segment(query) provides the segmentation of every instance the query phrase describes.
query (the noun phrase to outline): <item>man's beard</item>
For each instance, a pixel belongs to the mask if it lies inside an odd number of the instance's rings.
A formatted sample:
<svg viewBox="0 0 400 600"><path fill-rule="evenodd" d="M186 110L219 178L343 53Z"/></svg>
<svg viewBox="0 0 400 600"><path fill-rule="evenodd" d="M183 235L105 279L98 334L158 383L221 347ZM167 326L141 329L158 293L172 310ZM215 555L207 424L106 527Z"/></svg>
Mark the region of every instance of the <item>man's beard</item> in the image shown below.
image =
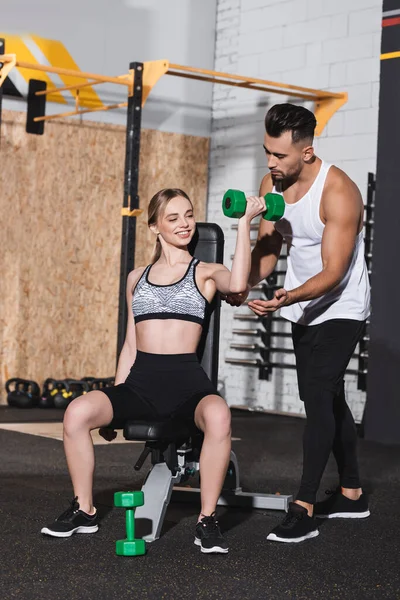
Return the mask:
<svg viewBox="0 0 400 600"><path fill-rule="evenodd" d="M296 182L300 173L301 172L297 172L286 174L280 171L275 174L271 173L273 184L278 183L282 185L284 184L287 187L291 185Z"/></svg>

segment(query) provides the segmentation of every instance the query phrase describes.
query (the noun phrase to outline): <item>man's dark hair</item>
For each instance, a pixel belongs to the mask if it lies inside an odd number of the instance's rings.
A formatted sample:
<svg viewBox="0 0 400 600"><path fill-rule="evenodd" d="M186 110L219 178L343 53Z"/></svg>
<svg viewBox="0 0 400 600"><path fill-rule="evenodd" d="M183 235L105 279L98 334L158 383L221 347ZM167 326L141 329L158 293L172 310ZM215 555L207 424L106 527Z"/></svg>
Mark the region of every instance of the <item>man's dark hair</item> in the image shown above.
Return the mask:
<svg viewBox="0 0 400 600"><path fill-rule="evenodd" d="M293 143L308 139L313 140L315 127L317 122L313 113L302 106L298 106L288 103L274 105L267 113L265 119L265 128L268 135L275 138L280 137L285 131L292 131L292 139Z"/></svg>

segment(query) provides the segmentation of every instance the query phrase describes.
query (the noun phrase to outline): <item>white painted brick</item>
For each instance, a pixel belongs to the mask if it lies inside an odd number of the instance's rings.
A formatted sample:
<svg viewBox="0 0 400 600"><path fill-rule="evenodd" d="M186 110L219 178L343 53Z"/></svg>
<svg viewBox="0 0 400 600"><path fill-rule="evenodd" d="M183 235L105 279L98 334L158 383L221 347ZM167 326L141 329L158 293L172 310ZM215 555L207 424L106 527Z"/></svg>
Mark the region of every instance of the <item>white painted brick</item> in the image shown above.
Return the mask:
<svg viewBox="0 0 400 600"><path fill-rule="evenodd" d="M346 132L345 125L345 114L342 112L337 112L330 120L327 126L327 133L328 137L342 136Z"/></svg>
<svg viewBox="0 0 400 600"><path fill-rule="evenodd" d="M243 9L247 11L256 9L257 8L265 8L265 7L279 3L280 0L249 0L245 0L244 3Z"/></svg>
<svg viewBox="0 0 400 600"><path fill-rule="evenodd" d="M329 66L320 65L322 66L309 67L285 72L285 81L290 84L306 87L316 88L319 89L329 87Z"/></svg>
<svg viewBox="0 0 400 600"><path fill-rule="evenodd" d="M362 108L366 108L371 106L372 96L372 83L365 83L352 86L347 86L348 97L348 101L345 106L347 110L353 110ZM344 91L343 90L336 90L338 91Z"/></svg>
<svg viewBox="0 0 400 600"><path fill-rule="evenodd" d="M329 161L334 160L339 157L343 160L350 160L354 158L368 158L375 152L376 136L372 134L356 134L358 135L345 136L338 138L336 137L320 139L318 144L320 153Z"/></svg>
<svg viewBox="0 0 400 600"><path fill-rule="evenodd" d="M377 4L377 5L369 9L350 13L349 18L349 32L350 36L355 36L366 33L375 33L380 30L382 18L382 3Z"/></svg>
<svg viewBox="0 0 400 600"><path fill-rule="evenodd" d="M373 41L372 36L368 34L355 37L337 40L328 40L323 45L323 60L330 63L341 62L362 58L373 57Z"/></svg>
<svg viewBox="0 0 400 600"><path fill-rule="evenodd" d="M307 0L290 0L276 3L257 10L248 11L244 10L241 17L241 33L270 29L279 26L285 25L289 22L304 21L307 15Z"/></svg>
<svg viewBox="0 0 400 600"><path fill-rule="evenodd" d="M224 13L219 13L219 15L216 26L217 32L220 34L224 32L221 30L239 26L240 22L240 14L239 10L235 11L231 10Z"/></svg>
<svg viewBox="0 0 400 600"><path fill-rule="evenodd" d="M380 86L380 82L374 82L372 85L371 102L371 106L374 107L379 107L379 102Z"/></svg>
<svg viewBox="0 0 400 600"><path fill-rule="evenodd" d="M259 77L259 62L258 57L250 56L239 56L238 63L238 74L247 76L252 77Z"/></svg>
<svg viewBox="0 0 400 600"><path fill-rule="evenodd" d="M313 66L320 65L322 61L322 43L320 42L313 43L307 44L306 51L306 67Z"/></svg>
<svg viewBox="0 0 400 600"><path fill-rule="evenodd" d="M324 17L315 20L311 20L304 22L296 22L286 25L284 32L284 47L298 46L300 41L303 43L311 43L325 40L329 38L331 19L328 17Z"/></svg>
<svg viewBox="0 0 400 600"><path fill-rule="evenodd" d="M265 31L261 31L242 34L239 39L239 47L238 49L241 56L245 56L253 54L264 53L270 50L275 50L283 47L283 38L284 28L278 26L278 28Z"/></svg>
<svg viewBox="0 0 400 600"><path fill-rule="evenodd" d="M287 70L291 70L305 66L306 62L306 45L302 45L291 48L287 48L280 50L269 52L267 56L266 67L269 65L273 65L276 70L286 71ZM266 73L265 77L268 78Z"/></svg>
<svg viewBox="0 0 400 600"><path fill-rule="evenodd" d="M323 6L324 2L321 2L321 0L307 0L306 13L306 18L309 19L315 19L320 17L324 15L324 11Z"/></svg>
<svg viewBox="0 0 400 600"><path fill-rule="evenodd" d="M216 55L220 57L221 53L228 49L229 53L232 53L232 45L231 41L229 37L223 38L221 37L216 41L215 48Z"/></svg>
<svg viewBox="0 0 400 600"><path fill-rule="evenodd" d="M340 13L362 11L370 7L376 7L380 6L382 9L382 0L351 0L351 4L348 0L336 0L332 1L322 2L323 6L323 14L328 15L334 15Z"/></svg>
<svg viewBox="0 0 400 600"><path fill-rule="evenodd" d="M332 88L345 85L347 81L347 65L344 61L343 63L336 63L330 65L329 79L329 87Z"/></svg>
<svg viewBox="0 0 400 600"><path fill-rule="evenodd" d="M376 57L349 62L347 63L346 84L352 85L362 83L379 81L380 69L380 60Z"/></svg>
<svg viewBox="0 0 400 600"><path fill-rule="evenodd" d="M381 52L381 46L382 32L381 27L377 33L372 34L373 44L373 56L379 57Z"/></svg>
<svg viewBox="0 0 400 600"><path fill-rule="evenodd" d="M348 13L343 13L345 14L333 15L330 19L330 28L329 37L330 39L341 38L346 37L348 33L349 23Z"/></svg>
<svg viewBox="0 0 400 600"><path fill-rule="evenodd" d="M350 135L362 133L373 133L377 134L378 130L378 112L375 107L356 111L344 112L345 124L346 134Z"/></svg>

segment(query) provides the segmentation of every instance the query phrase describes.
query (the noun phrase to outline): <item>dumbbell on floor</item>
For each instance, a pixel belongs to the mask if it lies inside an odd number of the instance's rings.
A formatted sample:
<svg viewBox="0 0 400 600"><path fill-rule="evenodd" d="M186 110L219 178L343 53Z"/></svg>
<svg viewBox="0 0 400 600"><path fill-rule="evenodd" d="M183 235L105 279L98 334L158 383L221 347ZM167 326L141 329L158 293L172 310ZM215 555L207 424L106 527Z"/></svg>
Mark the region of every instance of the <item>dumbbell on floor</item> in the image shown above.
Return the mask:
<svg viewBox="0 0 400 600"><path fill-rule="evenodd" d="M120 556L133 556L144 555L146 550L145 545L145 541L142 539L135 539L135 517L134 513L136 507L144 505L144 495L142 491L137 491L133 492L116 492L114 495L114 506L119 507L126 508L126 539L116 541L116 554Z"/></svg>
<svg viewBox="0 0 400 600"><path fill-rule="evenodd" d="M223 211L225 216L232 218L240 218L245 214L247 202L246 196L243 191L230 189L224 194L223 201ZM265 220L272 221L278 221L284 214L285 208L285 204L282 194L269 193L264 196L266 206L266 210L262 215Z"/></svg>

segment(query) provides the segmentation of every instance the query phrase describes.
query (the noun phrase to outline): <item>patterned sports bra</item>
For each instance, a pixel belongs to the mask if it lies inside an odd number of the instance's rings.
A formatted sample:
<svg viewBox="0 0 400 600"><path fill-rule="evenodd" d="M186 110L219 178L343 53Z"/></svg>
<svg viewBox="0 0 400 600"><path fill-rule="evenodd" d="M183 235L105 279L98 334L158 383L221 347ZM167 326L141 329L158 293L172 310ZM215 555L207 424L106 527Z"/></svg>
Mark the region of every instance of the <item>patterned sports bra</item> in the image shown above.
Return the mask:
<svg viewBox="0 0 400 600"><path fill-rule="evenodd" d="M132 299L132 308L136 324L145 320L156 319L176 319L194 322L203 325L205 319L206 309L209 303L201 293L196 283L195 274L196 267L200 261L193 257L185 274L179 281L168 285L160 285L151 283L148 278L150 270L152 265L147 266L135 287Z"/></svg>

